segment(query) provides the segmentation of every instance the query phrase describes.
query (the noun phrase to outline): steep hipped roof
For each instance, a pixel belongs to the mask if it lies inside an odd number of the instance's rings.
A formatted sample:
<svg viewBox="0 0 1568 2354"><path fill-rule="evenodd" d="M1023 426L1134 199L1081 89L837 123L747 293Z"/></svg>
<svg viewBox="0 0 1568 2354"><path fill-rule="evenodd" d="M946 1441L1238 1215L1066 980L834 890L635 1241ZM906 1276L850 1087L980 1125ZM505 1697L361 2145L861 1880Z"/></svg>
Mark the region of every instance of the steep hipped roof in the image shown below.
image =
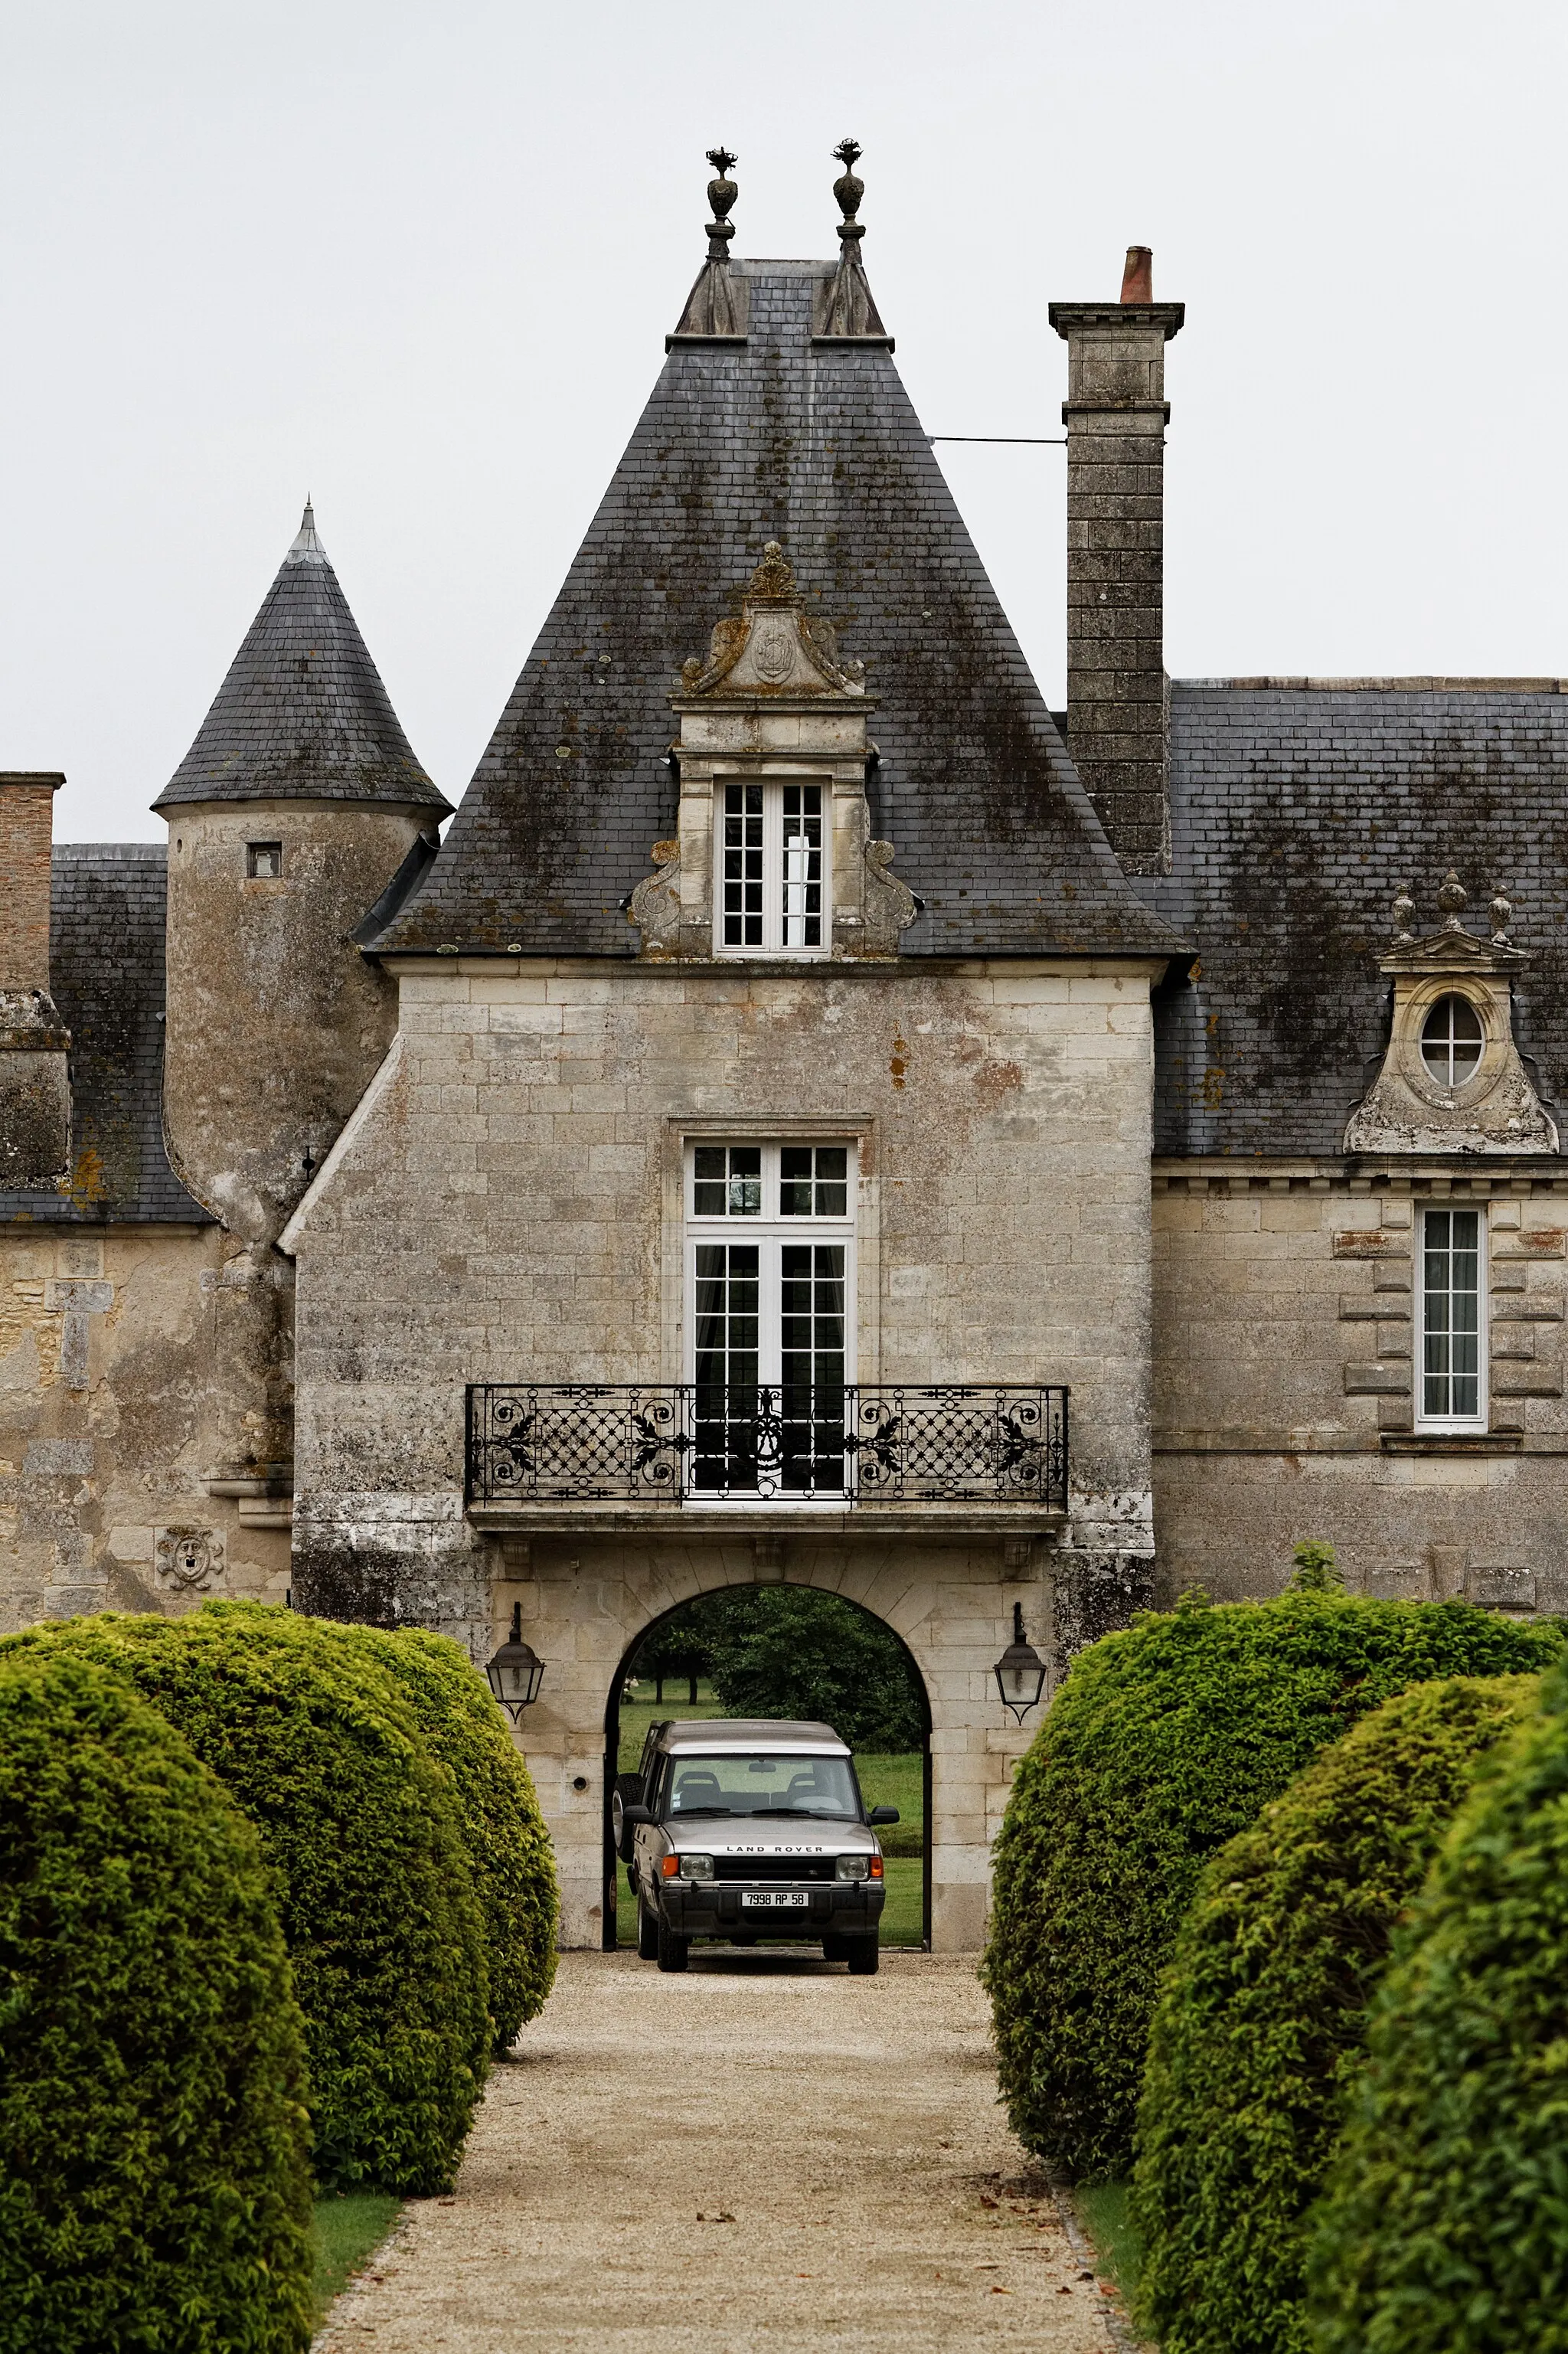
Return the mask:
<svg viewBox="0 0 1568 2354"><path fill-rule="evenodd" d="M0 1218L57 1223L211 1223L209 1214L185 1193L167 1161L162 1124L166 885L166 846L135 843L120 844L56 843L51 874L51 994L71 1035L71 1168L65 1192L0 1193Z"/></svg>
<svg viewBox="0 0 1568 2354"><path fill-rule="evenodd" d="M425 884L375 944L378 949L505 949L631 956L639 942L620 905L649 871L652 843L673 831L678 786L668 758L683 660L705 650L715 620L738 612L741 592L769 539L782 542L812 616L832 623L842 655L863 660L878 755L870 782L874 830L895 843L896 870L926 905L903 943L908 954L1171 952L1176 938L1129 888L1110 852L914 412L872 305L854 335L812 334L833 324L833 262L728 263L744 334L675 335L662 375Z"/></svg>
<svg viewBox="0 0 1568 2354"><path fill-rule="evenodd" d="M1499 887L1514 907L1508 937L1532 956L1514 982L1514 1037L1550 1101L1568 1108L1568 681L1549 680L1174 681L1171 685L1172 876L1140 887L1197 949L1197 981L1173 983L1157 994L1157 1152L1330 1158L1341 1152L1346 1117L1370 1084L1389 1036L1391 982L1378 969L1393 930L1393 904L1401 888L1413 893L1417 932L1437 926L1436 891L1451 865L1470 894L1472 928L1483 929L1486 902Z"/></svg>
<svg viewBox="0 0 1568 2354"><path fill-rule="evenodd" d="M450 806L415 758L318 535L308 503L302 526L187 755L154 807L159 811L191 801L272 798L413 803L444 813Z"/></svg>

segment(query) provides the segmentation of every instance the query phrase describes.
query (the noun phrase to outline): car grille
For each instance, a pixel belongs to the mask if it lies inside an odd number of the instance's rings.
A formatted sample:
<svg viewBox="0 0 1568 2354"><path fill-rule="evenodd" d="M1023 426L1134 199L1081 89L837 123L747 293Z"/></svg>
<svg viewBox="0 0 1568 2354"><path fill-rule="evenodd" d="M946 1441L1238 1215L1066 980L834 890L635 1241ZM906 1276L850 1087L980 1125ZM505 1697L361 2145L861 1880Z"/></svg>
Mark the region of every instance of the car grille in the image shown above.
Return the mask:
<svg viewBox="0 0 1568 2354"><path fill-rule="evenodd" d="M714 1859L715 1880L725 1882L830 1882L834 1878L835 1860L830 1856L799 1857L779 1856L729 1857L720 1855Z"/></svg>

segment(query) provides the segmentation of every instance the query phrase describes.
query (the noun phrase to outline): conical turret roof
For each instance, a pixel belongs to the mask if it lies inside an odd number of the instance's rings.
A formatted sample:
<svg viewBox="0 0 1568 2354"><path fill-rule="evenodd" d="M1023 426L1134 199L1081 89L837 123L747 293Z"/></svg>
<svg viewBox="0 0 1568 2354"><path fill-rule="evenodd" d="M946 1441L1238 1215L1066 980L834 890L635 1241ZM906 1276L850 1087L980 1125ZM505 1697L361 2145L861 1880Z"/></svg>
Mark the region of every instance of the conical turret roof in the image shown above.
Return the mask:
<svg viewBox="0 0 1568 2354"><path fill-rule="evenodd" d="M217 800L289 799L412 803L445 813L450 806L416 759L315 529L313 507L306 503L302 523L190 749L154 808Z"/></svg>

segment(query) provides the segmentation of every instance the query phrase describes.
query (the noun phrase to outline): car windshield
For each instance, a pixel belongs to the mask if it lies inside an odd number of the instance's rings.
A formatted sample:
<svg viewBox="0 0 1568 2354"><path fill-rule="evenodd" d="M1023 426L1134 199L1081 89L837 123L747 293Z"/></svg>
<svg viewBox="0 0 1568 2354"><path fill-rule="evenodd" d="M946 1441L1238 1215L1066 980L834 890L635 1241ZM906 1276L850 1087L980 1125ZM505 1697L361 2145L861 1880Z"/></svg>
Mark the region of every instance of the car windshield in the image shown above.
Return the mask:
<svg viewBox="0 0 1568 2354"><path fill-rule="evenodd" d="M860 1801L850 1760L846 1756L795 1754L681 1755L673 1758L666 1811L669 1818L725 1815L746 1817L767 1815L856 1820L861 1817Z"/></svg>

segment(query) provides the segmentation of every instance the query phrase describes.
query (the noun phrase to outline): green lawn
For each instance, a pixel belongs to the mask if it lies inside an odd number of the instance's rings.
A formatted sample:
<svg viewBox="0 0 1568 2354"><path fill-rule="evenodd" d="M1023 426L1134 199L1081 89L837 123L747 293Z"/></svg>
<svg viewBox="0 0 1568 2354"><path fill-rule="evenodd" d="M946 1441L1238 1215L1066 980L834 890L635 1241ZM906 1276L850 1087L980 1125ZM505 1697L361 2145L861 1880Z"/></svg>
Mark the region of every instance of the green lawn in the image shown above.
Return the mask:
<svg viewBox="0 0 1568 2354"><path fill-rule="evenodd" d="M393 2196L372 2193L323 2198L314 2202L315 2259L313 2290L316 2317L319 2322L349 2279L359 2271L389 2233L400 2212L400 2201Z"/></svg>
<svg viewBox="0 0 1568 2354"><path fill-rule="evenodd" d="M882 1939L886 1946L918 1946L921 1943L923 1881L923 1759L919 1752L904 1755L858 1755L854 1762L866 1806L891 1805L899 1808L900 1822L879 1832L888 1861ZM652 1700L652 1679L645 1679L635 1701L622 1701L620 1722L619 1771L632 1772L638 1767L648 1726L658 1719L705 1720L724 1714L705 1681L699 1681L697 1704L690 1704L684 1679L669 1678L662 1707ZM636 1945L635 1904L621 1872L617 1910L617 1940L620 1946Z"/></svg>
<svg viewBox="0 0 1568 2354"><path fill-rule="evenodd" d="M1141 2242L1129 2211L1129 2186L1122 2180L1074 2188L1071 2200L1100 2261L1101 2268L1119 2285L1125 2301L1130 2298L1138 2282L1141 2255Z"/></svg>

